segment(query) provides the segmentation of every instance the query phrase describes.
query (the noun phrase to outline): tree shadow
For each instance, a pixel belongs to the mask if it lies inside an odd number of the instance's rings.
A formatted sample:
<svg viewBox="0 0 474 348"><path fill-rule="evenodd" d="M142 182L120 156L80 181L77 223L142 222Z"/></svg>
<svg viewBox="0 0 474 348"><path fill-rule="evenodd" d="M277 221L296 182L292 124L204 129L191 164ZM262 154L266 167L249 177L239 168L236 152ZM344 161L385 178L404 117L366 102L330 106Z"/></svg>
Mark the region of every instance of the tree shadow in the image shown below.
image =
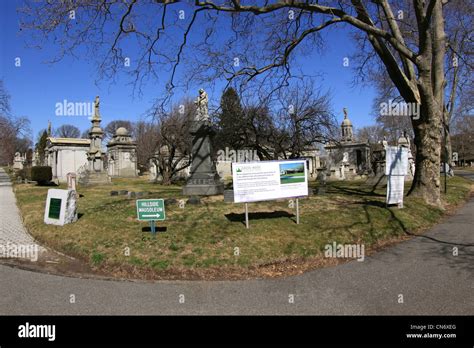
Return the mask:
<svg viewBox="0 0 474 348"><path fill-rule="evenodd" d="M407 236L412 237L411 241L418 244L411 246L423 253L423 260L427 261L430 260L435 261L439 267L447 266L458 271L458 273L462 270L470 272L474 272L474 243L465 243L454 240L449 240L449 237L445 238L441 238L424 234L417 234L410 231L400 219L396 216L394 211L388 207L385 207L383 202L367 202L368 204L363 206L367 213L366 206L375 204L377 206L383 205L385 209L389 212L391 220L396 222ZM399 258L405 257L404 248L391 248L386 251ZM457 248L457 256L454 255L454 248ZM430 230L439 225L435 224ZM364 201L359 204L365 204ZM445 224L450 222L444 222ZM437 233L437 231L432 232ZM419 243L424 243L420 245Z"/></svg>
<svg viewBox="0 0 474 348"><path fill-rule="evenodd" d="M372 196L383 197L386 195L382 194L376 193L374 188L370 191L366 190L339 186L330 186L332 187L328 187L327 192L330 193L334 193L345 194L351 196Z"/></svg>
<svg viewBox="0 0 474 348"><path fill-rule="evenodd" d="M155 229L157 233L162 232L166 232L167 230L167 226L156 226ZM146 227L142 227L142 232L146 232L150 233L151 231L151 227L149 226L144 226Z"/></svg>

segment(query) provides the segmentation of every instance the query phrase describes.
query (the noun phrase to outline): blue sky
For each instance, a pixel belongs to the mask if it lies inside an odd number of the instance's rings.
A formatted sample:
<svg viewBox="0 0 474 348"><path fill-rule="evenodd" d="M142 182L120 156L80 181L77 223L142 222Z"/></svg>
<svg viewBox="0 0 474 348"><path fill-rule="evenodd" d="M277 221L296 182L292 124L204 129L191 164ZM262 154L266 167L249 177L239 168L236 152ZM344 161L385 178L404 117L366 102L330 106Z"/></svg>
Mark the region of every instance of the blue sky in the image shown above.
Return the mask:
<svg viewBox="0 0 474 348"><path fill-rule="evenodd" d="M52 122L54 129L65 123L75 125L83 131L89 127L90 121L85 117L55 116L55 104L64 100L74 102L92 101L97 94L101 96L101 113L104 127L111 120L122 119L137 121L150 107L154 99L164 92L163 82L150 81L143 86L143 96L133 95L132 86L128 85L130 81L128 76L118 75L115 83L109 80L101 80L96 84L96 67L93 61L87 59L67 57L63 60L54 64L45 63L47 59L52 57L57 48L50 45L44 47L40 50L26 47L26 36L19 32L19 17L16 11L21 2L7 0L0 3L1 44L0 49L0 77L11 97L12 112L16 115L26 116L30 119L34 138L39 130L47 127L48 119ZM323 90L330 89L332 96L332 105L340 122L343 118L342 107L348 107L349 116L357 128L374 123L371 113L371 108L374 92L371 88L352 87L353 71L342 64L343 58L349 56L355 48L347 35L347 31L338 30L329 32L326 48L322 55L315 53L298 61L302 70L311 74L322 74L320 81ZM223 83L218 82L215 88L209 92L210 99L215 102L220 99ZM15 60L18 56L21 60L21 67L15 67Z"/></svg>

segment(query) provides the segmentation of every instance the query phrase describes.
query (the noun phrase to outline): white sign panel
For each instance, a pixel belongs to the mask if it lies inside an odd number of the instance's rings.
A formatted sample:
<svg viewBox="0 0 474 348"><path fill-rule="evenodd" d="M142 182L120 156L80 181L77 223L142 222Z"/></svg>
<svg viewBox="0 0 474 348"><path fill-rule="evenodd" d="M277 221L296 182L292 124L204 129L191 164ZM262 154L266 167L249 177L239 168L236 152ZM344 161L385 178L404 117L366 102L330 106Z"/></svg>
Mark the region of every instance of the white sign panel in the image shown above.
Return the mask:
<svg viewBox="0 0 474 348"><path fill-rule="evenodd" d="M396 175L390 175L387 179L387 189L386 204L396 204L403 205L404 189L404 176Z"/></svg>
<svg viewBox="0 0 474 348"><path fill-rule="evenodd" d="M387 176L387 185L386 204L398 204L400 208L403 206L404 188L404 178L408 173L408 148L392 146L386 146L386 168L385 173Z"/></svg>
<svg viewBox="0 0 474 348"><path fill-rule="evenodd" d="M308 194L307 169L305 160L291 160L287 161L268 161L232 163L234 197L234 202L238 203L243 202L251 202L283 198L307 196Z"/></svg>
<svg viewBox="0 0 474 348"><path fill-rule="evenodd" d="M404 147L388 146L386 148L386 154L385 175L407 175L408 171L408 149Z"/></svg>

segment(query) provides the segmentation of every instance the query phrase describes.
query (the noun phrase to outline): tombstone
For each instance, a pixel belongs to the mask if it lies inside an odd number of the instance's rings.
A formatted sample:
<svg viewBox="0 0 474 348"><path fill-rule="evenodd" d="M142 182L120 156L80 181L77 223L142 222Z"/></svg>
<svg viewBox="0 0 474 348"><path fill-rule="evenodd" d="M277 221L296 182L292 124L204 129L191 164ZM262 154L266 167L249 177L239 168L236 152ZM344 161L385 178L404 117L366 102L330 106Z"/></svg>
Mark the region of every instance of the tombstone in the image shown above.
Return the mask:
<svg viewBox="0 0 474 348"><path fill-rule="evenodd" d="M72 190L76 191L76 174L74 173L68 173L67 176L67 188L68 190Z"/></svg>
<svg viewBox="0 0 474 348"><path fill-rule="evenodd" d="M187 201L186 203L188 204L195 205L201 204L201 201L199 197L197 196L191 196Z"/></svg>
<svg viewBox="0 0 474 348"><path fill-rule="evenodd" d="M15 154L13 166L13 169L19 170L23 169L24 165L24 163L25 157L23 156L18 152L15 153Z"/></svg>
<svg viewBox="0 0 474 348"><path fill-rule="evenodd" d="M173 205L177 203L177 200L173 198L169 198L164 200L165 205Z"/></svg>
<svg viewBox="0 0 474 348"><path fill-rule="evenodd" d="M76 191L71 190L55 189L49 189L48 192L45 211L44 216L44 223L47 224L62 225L74 222L78 220L77 211L77 204Z"/></svg>
<svg viewBox="0 0 474 348"><path fill-rule="evenodd" d="M224 202L233 203L234 201L234 190L232 189L227 189L229 190L224 190Z"/></svg>
<svg viewBox="0 0 474 348"><path fill-rule="evenodd" d="M192 144L192 158L190 174L186 184L183 189L183 194L189 196L205 196L222 194L224 189L224 184L220 181L220 177L217 173L215 164L211 157L212 150L211 145L211 141L215 134L215 132L209 118L207 100L207 95L201 88L200 94L195 103L197 104L197 113L191 124L190 133L193 137Z"/></svg>
<svg viewBox="0 0 474 348"><path fill-rule="evenodd" d="M317 190L317 194L321 195L326 193L327 176L325 170L321 170L318 174L317 179L319 183Z"/></svg>

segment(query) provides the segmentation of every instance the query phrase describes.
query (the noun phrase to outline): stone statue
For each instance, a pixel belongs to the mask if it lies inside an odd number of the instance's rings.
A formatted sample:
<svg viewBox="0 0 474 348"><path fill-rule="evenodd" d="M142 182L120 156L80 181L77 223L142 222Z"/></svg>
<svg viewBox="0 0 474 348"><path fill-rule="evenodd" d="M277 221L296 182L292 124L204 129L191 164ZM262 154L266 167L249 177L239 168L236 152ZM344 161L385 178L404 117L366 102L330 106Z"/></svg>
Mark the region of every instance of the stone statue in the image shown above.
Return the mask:
<svg viewBox="0 0 474 348"><path fill-rule="evenodd" d="M342 162L344 163L348 163L349 161L349 156L348 152L344 152L343 154L343 158Z"/></svg>
<svg viewBox="0 0 474 348"><path fill-rule="evenodd" d="M197 113L195 119L197 121L204 121L209 120L208 109L208 96L206 92L202 89L199 90L199 95L195 102L197 106Z"/></svg>
<svg viewBox="0 0 474 348"><path fill-rule="evenodd" d="M99 118L100 118L99 110L100 102L99 96L96 96L96 97L94 101L94 117Z"/></svg>
<svg viewBox="0 0 474 348"><path fill-rule="evenodd" d="M406 130L404 130L402 135L399 139L398 141L398 145L410 148L410 141Z"/></svg>
<svg viewBox="0 0 474 348"><path fill-rule="evenodd" d="M385 149L388 145L388 143L386 139L386 138L385 134L383 137L382 144L384 148Z"/></svg>
<svg viewBox="0 0 474 348"><path fill-rule="evenodd" d="M343 108L344 118L347 119L348 115L347 108Z"/></svg>

